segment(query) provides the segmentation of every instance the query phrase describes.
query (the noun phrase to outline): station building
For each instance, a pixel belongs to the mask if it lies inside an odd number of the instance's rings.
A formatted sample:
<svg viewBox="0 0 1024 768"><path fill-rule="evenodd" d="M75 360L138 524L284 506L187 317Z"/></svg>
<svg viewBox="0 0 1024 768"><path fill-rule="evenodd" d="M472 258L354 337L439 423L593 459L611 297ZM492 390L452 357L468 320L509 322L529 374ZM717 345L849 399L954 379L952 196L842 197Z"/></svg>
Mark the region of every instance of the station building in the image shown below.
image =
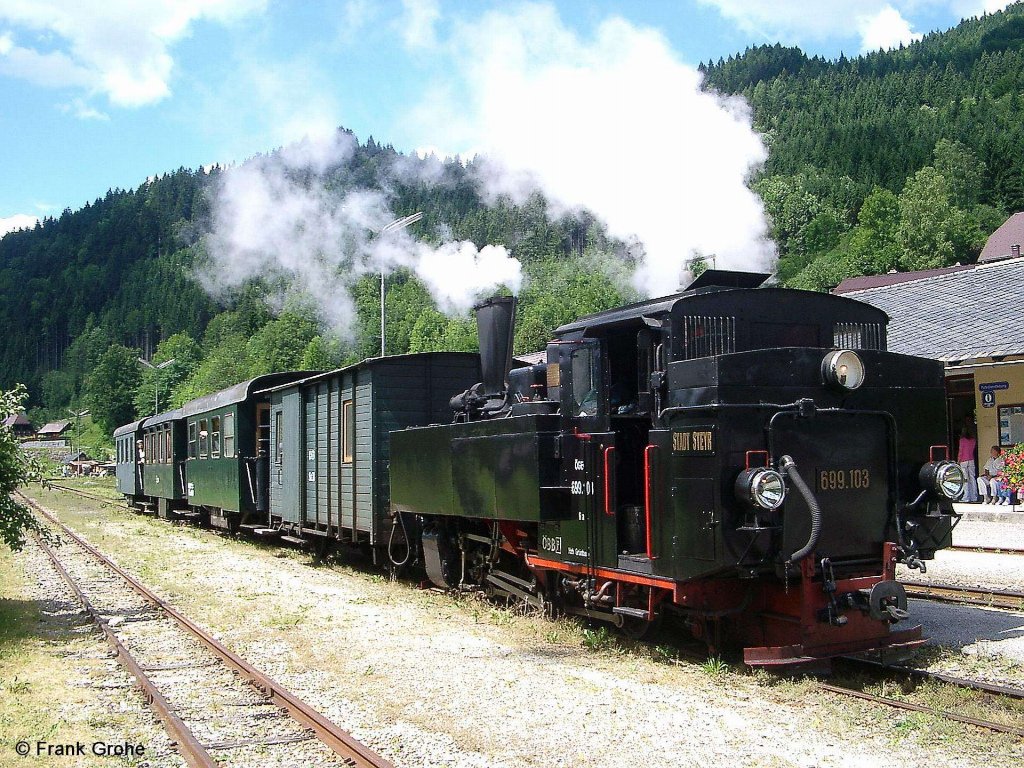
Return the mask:
<svg viewBox="0 0 1024 768"><path fill-rule="evenodd" d="M965 423L976 424L980 459L984 463L988 447L996 444L1005 448L1024 441L1024 260L1019 249L1024 240L1024 213L1016 213L990 237L977 263L923 271L859 277L845 280L833 292L875 305L889 314L888 350L942 360L946 367L946 384L951 446L955 446L959 432Z"/></svg>

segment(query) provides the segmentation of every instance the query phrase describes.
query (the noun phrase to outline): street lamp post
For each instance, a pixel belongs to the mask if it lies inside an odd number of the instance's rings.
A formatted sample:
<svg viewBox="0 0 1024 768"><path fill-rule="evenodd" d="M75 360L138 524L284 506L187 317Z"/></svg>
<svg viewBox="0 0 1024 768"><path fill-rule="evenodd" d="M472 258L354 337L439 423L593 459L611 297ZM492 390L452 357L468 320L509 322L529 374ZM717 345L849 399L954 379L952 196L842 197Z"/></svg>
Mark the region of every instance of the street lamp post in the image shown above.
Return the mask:
<svg viewBox="0 0 1024 768"><path fill-rule="evenodd" d="M78 446L78 450L81 450L80 441L80 418L89 414L91 410L87 409L80 411L68 410L69 414L75 417L76 423L75 441ZM72 455L76 454L76 448L74 444L72 447Z"/></svg>
<svg viewBox="0 0 1024 768"><path fill-rule="evenodd" d="M377 235L381 236L397 231L417 222L423 218L423 212L416 212L416 213L394 220L381 229ZM385 272L382 267L380 278L380 325L381 339L380 356L384 357L386 353L385 330Z"/></svg>
<svg viewBox="0 0 1024 768"><path fill-rule="evenodd" d="M154 366L152 363L141 358L138 358L138 362L155 371L155 388L154 415L159 414L159 398L160 370L164 369L175 362L175 359L171 359Z"/></svg>

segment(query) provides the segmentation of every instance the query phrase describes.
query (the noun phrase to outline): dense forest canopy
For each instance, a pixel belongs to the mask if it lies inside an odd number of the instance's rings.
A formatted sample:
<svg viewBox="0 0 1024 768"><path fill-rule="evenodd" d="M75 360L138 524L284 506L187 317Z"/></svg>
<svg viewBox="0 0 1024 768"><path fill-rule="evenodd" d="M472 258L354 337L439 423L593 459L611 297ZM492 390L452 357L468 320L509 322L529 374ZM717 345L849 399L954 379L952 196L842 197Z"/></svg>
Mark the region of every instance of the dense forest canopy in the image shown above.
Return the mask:
<svg viewBox="0 0 1024 768"><path fill-rule="evenodd" d="M848 276L938 266L974 260L988 235L1012 212L1024 209L1024 6L1019 4L892 51L830 61L779 45L751 48L740 55L702 65L706 88L746 98L771 153L765 167L750 183L765 205L779 250L778 277L784 284L823 291ZM227 295L211 296L196 278L205 260L211 213L211 188L227 169L209 171L178 169L130 190L113 190L77 211L68 211L0 239L0 323L8 331L0 342L0 390L27 383L35 418L58 418L72 408L91 407L93 418L107 431L130 415L151 413L155 394L165 408L265 371L286 368L325 369L379 353L379 276L362 275L349 286L357 316L355 338L339 338L324 327L321 317L296 295L270 310L266 299L274 287L256 277ZM484 201L470 164L405 155L370 137L334 175L332 187L385 189L396 216L423 211L416 237L430 239L439 232L483 246L502 243L524 266L516 351L538 350L559 323L632 299L629 249L608 237L600 223L584 213L552 217L540 195L521 203ZM475 349L475 329L468 317L448 316L438 310L423 283L401 270L387 279L387 352ZM175 360L159 373L133 362Z"/></svg>

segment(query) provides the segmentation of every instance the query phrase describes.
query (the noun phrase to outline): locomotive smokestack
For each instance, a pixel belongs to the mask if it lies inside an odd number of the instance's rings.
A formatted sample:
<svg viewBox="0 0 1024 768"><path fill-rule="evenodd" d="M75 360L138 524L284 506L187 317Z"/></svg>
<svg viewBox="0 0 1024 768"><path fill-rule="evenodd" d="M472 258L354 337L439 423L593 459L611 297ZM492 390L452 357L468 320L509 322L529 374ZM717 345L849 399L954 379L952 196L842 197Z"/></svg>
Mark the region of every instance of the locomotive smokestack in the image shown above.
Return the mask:
<svg viewBox="0 0 1024 768"><path fill-rule="evenodd" d="M500 393L506 389L507 377L512 365L512 352L516 301L514 297L496 296L488 299L475 306L477 322L484 392L488 394Z"/></svg>

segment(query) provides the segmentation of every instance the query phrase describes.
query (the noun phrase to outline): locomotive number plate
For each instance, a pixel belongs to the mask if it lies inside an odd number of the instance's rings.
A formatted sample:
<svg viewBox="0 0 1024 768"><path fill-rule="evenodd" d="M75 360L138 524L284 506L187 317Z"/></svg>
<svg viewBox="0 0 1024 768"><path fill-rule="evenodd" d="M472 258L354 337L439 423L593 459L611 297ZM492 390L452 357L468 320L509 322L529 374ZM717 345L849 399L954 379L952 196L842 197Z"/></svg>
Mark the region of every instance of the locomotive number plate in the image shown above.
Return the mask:
<svg viewBox="0 0 1024 768"><path fill-rule="evenodd" d="M817 485L819 491L861 490L870 488L872 479L870 472L867 468L854 468L850 469L822 469L817 471Z"/></svg>

